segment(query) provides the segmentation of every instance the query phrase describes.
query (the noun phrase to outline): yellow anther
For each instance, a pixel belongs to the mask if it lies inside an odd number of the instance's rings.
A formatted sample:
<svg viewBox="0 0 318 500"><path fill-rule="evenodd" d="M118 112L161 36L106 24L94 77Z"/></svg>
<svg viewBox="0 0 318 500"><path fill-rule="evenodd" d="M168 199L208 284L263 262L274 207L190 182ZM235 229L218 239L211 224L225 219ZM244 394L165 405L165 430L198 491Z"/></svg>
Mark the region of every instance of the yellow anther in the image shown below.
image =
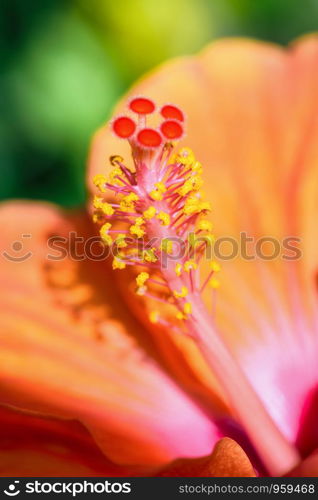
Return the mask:
<svg viewBox="0 0 318 500"><path fill-rule="evenodd" d="M192 304L189 302L188 302L184 304L184 308L183 309L185 314L188 315L192 313Z"/></svg>
<svg viewBox="0 0 318 500"><path fill-rule="evenodd" d="M158 322L159 318L159 314L158 311L151 311L149 315L149 321L154 324Z"/></svg>
<svg viewBox="0 0 318 500"><path fill-rule="evenodd" d="M173 291L173 294L175 298L183 298L187 296L188 294L188 290L186 286L182 286L182 287L180 292L176 291Z"/></svg>
<svg viewBox="0 0 318 500"><path fill-rule="evenodd" d="M166 253L171 254L172 254L173 250L173 243L169 238L165 238L161 241L160 248L160 249Z"/></svg>
<svg viewBox="0 0 318 500"><path fill-rule="evenodd" d="M141 238L145 233L144 229L137 225L131 225L129 230L131 234L137 236L139 238Z"/></svg>
<svg viewBox="0 0 318 500"><path fill-rule="evenodd" d="M107 181L106 175L98 174L94 176L93 180L93 184L97 187L98 187L101 192L106 192L106 188L105 185Z"/></svg>
<svg viewBox="0 0 318 500"><path fill-rule="evenodd" d="M157 216L157 218L161 221L162 225L167 226L170 224L170 215L167 213L162 211L161 210Z"/></svg>
<svg viewBox="0 0 318 500"><path fill-rule="evenodd" d="M125 269L126 265L125 262L122 261L116 257L113 260L112 264L112 268L115 270L118 269L120 270Z"/></svg>
<svg viewBox="0 0 318 500"><path fill-rule="evenodd" d="M190 270L195 270L197 269L197 265L195 261L191 260L187 260L189 261L186 261L184 265L184 269L186 272L190 272Z"/></svg>
<svg viewBox="0 0 318 500"><path fill-rule="evenodd" d="M101 214L99 213L95 213L97 212L93 213L92 217L93 223L96 223L101 222Z"/></svg>
<svg viewBox="0 0 318 500"><path fill-rule="evenodd" d="M149 195L153 200L157 201L161 201L163 199L163 195L160 191L156 190L152 190L149 194Z"/></svg>
<svg viewBox="0 0 318 500"><path fill-rule="evenodd" d="M185 315L180 311L179 310L176 314L176 318L179 320L181 320L185 319Z"/></svg>
<svg viewBox="0 0 318 500"><path fill-rule="evenodd" d="M139 287L143 286L145 283L149 278L150 277L148 273L146 272L140 272L136 278L136 282Z"/></svg>
<svg viewBox="0 0 318 500"><path fill-rule="evenodd" d="M183 212L187 215L191 215L200 212L200 199L194 196L190 196L186 199L185 204L183 210Z"/></svg>
<svg viewBox="0 0 318 500"><path fill-rule="evenodd" d="M143 260L147 262L151 262L153 263L157 261L158 260L154 252L155 252L155 249L145 249L142 254Z"/></svg>
<svg viewBox="0 0 318 500"><path fill-rule="evenodd" d="M211 210L211 206L209 202L205 202L200 199L200 198L193 196L189 196L185 202L184 208L183 211L186 215L190 215L204 211L208 211Z"/></svg>
<svg viewBox="0 0 318 500"><path fill-rule="evenodd" d="M179 188L177 192L182 196L185 196L192 191L192 184L190 180L189 179L181 186L183 187Z"/></svg>
<svg viewBox="0 0 318 500"><path fill-rule="evenodd" d="M108 202L104 202L100 208L104 214L109 216L113 215L115 211L112 206Z"/></svg>
<svg viewBox="0 0 318 500"><path fill-rule="evenodd" d="M202 178L198 175L193 175L193 176L186 180L181 188L177 191L181 196L185 196L192 191L198 191L201 187L203 183L203 182Z"/></svg>
<svg viewBox="0 0 318 500"><path fill-rule="evenodd" d="M192 150L190 148L184 147L178 152L176 156L176 160L180 163L184 165L188 165L192 164L195 160L195 157Z"/></svg>
<svg viewBox="0 0 318 500"><path fill-rule="evenodd" d="M132 192L133 193L123 196L120 202L120 206L121 210L125 211L128 210L134 210L134 203L139 200L139 196Z"/></svg>
<svg viewBox="0 0 318 500"><path fill-rule="evenodd" d="M200 205L200 211L211 211L211 206L210 202L201 202Z"/></svg>
<svg viewBox="0 0 318 500"><path fill-rule="evenodd" d="M104 234L106 235L101 236L103 243L107 245L107 246L111 246L113 243L113 241L110 235Z"/></svg>
<svg viewBox="0 0 318 500"><path fill-rule="evenodd" d="M154 184L156 185L155 186L159 192L164 193L168 190L167 189L164 183L162 182L158 182Z"/></svg>
<svg viewBox="0 0 318 500"><path fill-rule="evenodd" d="M150 206L148 209L143 212L143 214L144 218L148 220L153 218L156 214L156 208L154 206Z"/></svg>
<svg viewBox="0 0 318 500"><path fill-rule="evenodd" d="M118 155L112 155L114 156L110 156L109 160L110 160L111 165L115 166L116 165L118 164L116 163L122 163L124 161L122 157Z"/></svg>
<svg viewBox="0 0 318 500"><path fill-rule="evenodd" d="M137 217L135 220L135 225L140 226L144 224L145 223L145 219L144 221L143 217Z"/></svg>
<svg viewBox="0 0 318 500"><path fill-rule="evenodd" d="M146 293L147 289L147 287L145 286L141 286L137 288L136 293L137 295L142 296Z"/></svg>
<svg viewBox="0 0 318 500"><path fill-rule="evenodd" d="M196 161L191 165L192 172L193 171L200 175L201 173L202 175L203 169L202 164L200 162Z"/></svg>
<svg viewBox="0 0 318 500"><path fill-rule="evenodd" d="M103 242L108 245L112 245L113 241L111 237L108 233L110 228L111 228L111 224L109 223L105 223L100 229L100 235Z"/></svg>
<svg viewBox="0 0 318 500"><path fill-rule="evenodd" d="M220 264L219 263L215 261L211 261L210 265L210 269L214 272L219 272L221 268Z"/></svg>
<svg viewBox="0 0 318 500"><path fill-rule="evenodd" d="M93 204L94 208L99 209L100 209L103 202L103 199L98 196L95 195L93 200Z"/></svg>
<svg viewBox="0 0 318 500"><path fill-rule="evenodd" d="M105 201L101 198L97 196L94 196L93 204L94 208L95 208L102 211L105 215L113 215L114 211L113 207L107 202L103 202Z"/></svg>
<svg viewBox="0 0 318 500"><path fill-rule="evenodd" d="M118 235L115 240L115 242L118 248L123 248L127 247L127 244L125 240L126 237L125 234L118 234Z"/></svg>
<svg viewBox="0 0 318 500"><path fill-rule="evenodd" d="M200 175L193 175L195 176L191 177L191 181L193 186L193 190L195 191L199 191L203 184L203 180Z"/></svg>
<svg viewBox="0 0 318 500"><path fill-rule="evenodd" d="M110 173L109 175L109 179L108 180L109 184L116 185L121 184L121 183L120 179L115 178L123 176L123 172L122 172L121 168L116 166Z"/></svg>
<svg viewBox="0 0 318 500"><path fill-rule="evenodd" d="M211 231L213 228L213 226L211 222L207 220L203 219L199 221L198 225L198 229L200 230Z"/></svg>
<svg viewBox="0 0 318 500"><path fill-rule="evenodd" d="M139 196L136 193L132 192L127 195L126 195L121 199L124 199L128 202L126 203L131 203L139 200Z"/></svg>
<svg viewBox="0 0 318 500"><path fill-rule="evenodd" d="M209 282L209 286L214 289L215 289L219 288L220 284L219 280L215 278L211 278L211 280Z"/></svg>
<svg viewBox="0 0 318 500"><path fill-rule="evenodd" d="M180 276L182 271L182 265L179 263L177 263L175 267L175 272L177 276Z"/></svg>

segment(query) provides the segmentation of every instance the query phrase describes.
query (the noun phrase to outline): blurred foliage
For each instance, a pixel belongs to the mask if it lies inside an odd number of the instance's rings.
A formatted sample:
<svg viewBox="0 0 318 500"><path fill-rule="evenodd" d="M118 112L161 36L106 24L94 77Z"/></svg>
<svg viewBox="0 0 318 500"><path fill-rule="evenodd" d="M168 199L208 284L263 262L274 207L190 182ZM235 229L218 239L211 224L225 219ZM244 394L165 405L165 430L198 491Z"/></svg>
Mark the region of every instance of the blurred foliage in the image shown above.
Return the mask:
<svg viewBox="0 0 318 500"><path fill-rule="evenodd" d="M197 51L210 40L222 36L248 36L286 44L297 36L318 29L318 0L194 0L89 0L3 0L0 8L2 25L0 42L2 58L0 141L1 168L0 199L16 197L47 199L69 207L85 202L85 165L90 138L94 130L108 118L117 99L143 73L168 58Z"/></svg>

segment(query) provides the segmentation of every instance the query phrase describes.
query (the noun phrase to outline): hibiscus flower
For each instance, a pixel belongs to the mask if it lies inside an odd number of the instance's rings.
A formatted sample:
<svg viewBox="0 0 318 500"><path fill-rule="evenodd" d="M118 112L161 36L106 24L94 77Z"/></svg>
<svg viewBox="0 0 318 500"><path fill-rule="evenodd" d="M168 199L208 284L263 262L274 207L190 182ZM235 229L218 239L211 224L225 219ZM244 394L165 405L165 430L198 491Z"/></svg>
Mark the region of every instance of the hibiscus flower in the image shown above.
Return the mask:
<svg viewBox="0 0 318 500"><path fill-rule="evenodd" d="M197 56L170 61L141 81L128 94L150 96L129 102L130 110L139 114L138 122L123 116L127 107L127 95L114 112L117 118L94 136L89 164L89 190L96 195L94 220L103 222L101 235L105 244L116 238L119 251L112 263L101 258L105 249L94 237L97 231L87 214L67 213L47 203L9 202L1 206L2 242L2 272L0 393L2 430L1 475L83 476L142 475L238 475L271 474L317 475L317 377L316 257L318 240L315 219L317 207L317 136L318 38L311 35L286 51L271 45L245 40L223 40L212 44ZM111 228L105 220L118 212L106 188L114 186L119 192L124 224L135 217L128 229L132 237L150 236L148 221L155 217L159 231L171 226L172 212L158 211L156 204L169 195L176 211L183 197L182 229L188 231L193 222L203 224L198 230L210 238L209 201L213 206L214 238L226 237L239 242L242 231L255 238L269 237L281 242L290 237L300 240L301 259L252 259L241 256L223 262L219 280L215 275L220 266L214 260L202 283L204 292L212 288L203 299L214 321L208 320L202 302L193 302L192 294L197 292L196 261L190 258L174 264L175 288L168 279L169 293L157 291L165 274L154 276L158 249L148 248L142 262L123 264L122 252L127 252L125 227ZM141 185L145 187L145 169L166 169L164 181L153 179L152 206L142 207L122 187L135 185L130 169L132 141L134 158L140 159ZM163 120L160 131L152 123L145 125L144 112L133 105L159 103ZM203 168L205 200L188 200L188 180L192 191L201 187L201 164ZM172 151L169 140L180 139L177 150ZM183 272L189 286L179 286ZM181 192L175 197L173 181ZM119 141L118 135L131 141ZM144 271L136 267L146 263ZM182 136L186 120L186 137Z"/></svg>

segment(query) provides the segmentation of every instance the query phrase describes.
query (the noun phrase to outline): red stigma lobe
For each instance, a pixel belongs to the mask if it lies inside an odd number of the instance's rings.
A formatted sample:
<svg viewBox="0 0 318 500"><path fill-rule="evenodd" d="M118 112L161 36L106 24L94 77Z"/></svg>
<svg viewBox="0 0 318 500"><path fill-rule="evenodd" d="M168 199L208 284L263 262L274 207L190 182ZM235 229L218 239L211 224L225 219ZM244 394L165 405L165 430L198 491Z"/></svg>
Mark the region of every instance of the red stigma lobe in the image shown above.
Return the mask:
<svg viewBox="0 0 318 500"><path fill-rule="evenodd" d="M184 115L182 111L176 106L172 105L165 105L161 108L160 112L162 116L166 119L172 119L180 121L184 121Z"/></svg>
<svg viewBox="0 0 318 500"><path fill-rule="evenodd" d="M147 128L140 130L140 131L137 136L137 140L140 145L144 147L155 148L160 146L162 142L162 138L159 132L154 129L148 128Z"/></svg>
<svg viewBox="0 0 318 500"><path fill-rule="evenodd" d="M113 121L112 126L114 132L118 137L123 138L127 138L131 137L134 133L136 129L136 124L131 118L123 116L117 118Z"/></svg>
<svg viewBox="0 0 318 500"><path fill-rule="evenodd" d="M138 114L149 114L153 113L155 109L155 105L153 101L147 98L141 97L137 97L139 98L135 98L130 101L129 106L130 110Z"/></svg>
<svg viewBox="0 0 318 500"><path fill-rule="evenodd" d="M183 134L183 128L179 122L175 120L165 120L161 125L160 129L165 138L170 140L175 139L180 139Z"/></svg>

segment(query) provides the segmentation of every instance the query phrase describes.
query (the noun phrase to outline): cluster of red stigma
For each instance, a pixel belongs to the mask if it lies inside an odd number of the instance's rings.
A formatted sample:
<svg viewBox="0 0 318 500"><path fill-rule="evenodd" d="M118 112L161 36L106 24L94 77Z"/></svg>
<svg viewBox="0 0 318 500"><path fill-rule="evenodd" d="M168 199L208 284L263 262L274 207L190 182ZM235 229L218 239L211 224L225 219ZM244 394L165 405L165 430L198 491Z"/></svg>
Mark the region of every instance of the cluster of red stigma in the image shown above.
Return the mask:
<svg viewBox="0 0 318 500"><path fill-rule="evenodd" d="M178 140L182 138L184 131L183 123L184 121L184 114L177 106L170 104L166 104L161 107L159 111L162 121L157 128L149 127L146 126L146 117L153 114L156 110L155 104L151 99L143 97L135 97L129 101L128 106L129 111L137 115L137 121L129 116L118 116L112 122L112 130L119 138L133 140L139 147L153 149L159 148L162 144L168 141Z"/></svg>

